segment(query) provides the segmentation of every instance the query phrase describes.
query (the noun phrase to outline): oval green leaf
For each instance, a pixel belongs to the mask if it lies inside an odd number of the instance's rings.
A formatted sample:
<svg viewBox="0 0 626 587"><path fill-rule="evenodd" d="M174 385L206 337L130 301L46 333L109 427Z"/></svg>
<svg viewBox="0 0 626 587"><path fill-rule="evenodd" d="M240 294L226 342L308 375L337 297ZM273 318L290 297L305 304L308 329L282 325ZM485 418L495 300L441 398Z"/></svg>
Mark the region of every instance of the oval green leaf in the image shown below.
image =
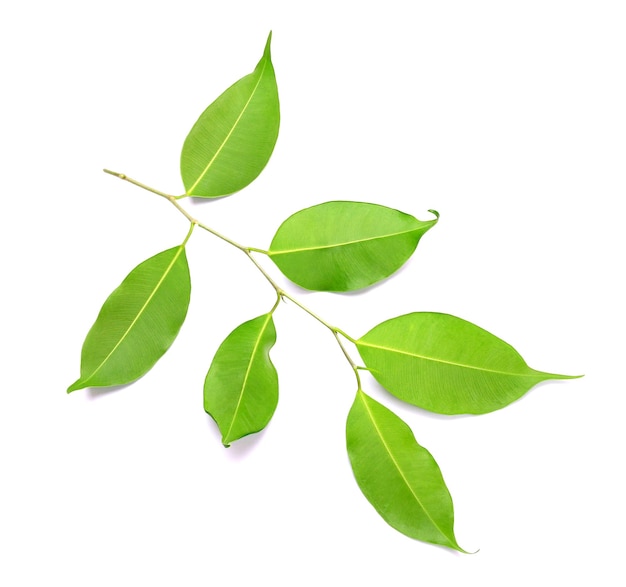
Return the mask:
<svg viewBox="0 0 626 587"><path fill-rule="evenodd" d="M389 276L403 265L413 253L422 235L436 224L437 220L421 221L400 211L376 204L344 201L332 201L301 210L290 217L280 226L273 239L268 254L285 276L298 285L309 290L342 292L360 289L373 284Z"/></svg>
<svg viewBox="0 0 626 587"><path fill-rule="evenodd" d="M204 408L216 422L222 435L222 442L225 446L242 437L262 430L269 422L276 408L278 400L278 380L276 370L268 354L277 339L271 312L241 324L230 333L217 350L205 380L204 389Z"/></svg>
<svg viewBox="0 0 626 587"><path fill-rule="evenodd" d="M445 546L465 553L457 543L453 528L454 522L453 503L437 463L426 449L419 445L407 424L387 408L359 390L348 416L346 430L348 455L357 483L368 500L388 524L405 535L422 541Z"/></svg>
<svg viewBox="0 0 626 587"><path fill-rule="evenodd" d="M239 80L218 97L201 115L190 131L184 143L181 155L181 173L187 196L211 198L232 194L251 183L261 172L269 160L277 139L280 119L278 93L270 52L271 32L261 59L253 72Z"/></svg>
<svg viewBox="0 0 626 587"><path fill-rule="evenodd" d="M94 324L87 335L82 348L80 378L68 388L68 393L81 388L111 386L130 383L145 374L168 349L176 337L184 321L189 303L191 286L185 247L181 245L162 252L136 266L106 300Z"/></svg>
<svg viewBox="0 0 626 587"><path fill-rule="evenodd" d="M400 399L430 411L445 414L481 414L499 409L518 399L537 383L549 379L570 379L575 377L537 371L529 367L513 347L485 330L467 321L447 314L423 312L416 312L391 319L379 324L355 342L361 357L372 374L383 387Z"/></svg>

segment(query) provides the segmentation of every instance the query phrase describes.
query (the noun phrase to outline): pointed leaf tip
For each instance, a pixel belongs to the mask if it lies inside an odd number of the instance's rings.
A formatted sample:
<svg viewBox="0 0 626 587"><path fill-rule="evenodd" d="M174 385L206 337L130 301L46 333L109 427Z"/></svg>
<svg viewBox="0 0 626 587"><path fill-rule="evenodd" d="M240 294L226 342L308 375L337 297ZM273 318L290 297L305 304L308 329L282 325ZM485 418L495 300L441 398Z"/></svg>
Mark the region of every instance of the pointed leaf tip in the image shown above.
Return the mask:
<svg viewBox="0 0 626 587"><path fill-rule="evenodd" d="M379 383L399 399L433 412L444 414L481 414L500 409L523 396L533 386L548 379L570 379L576 376L558 375L534 370L528 366L521 356L512 346L476 325L451 315L429 312L416 312L390 319L376 326L356 342L361 357Z"/></svg>
<svg viewBox="0 0 626 587"><path fill-rule="evenodd" d="M67 392L68 394L79 389L81 389L81 380L80 378L67 388Z"/></svg>
<svg viewBox="0 0 626 587"><path fill-rule="evenodd" d="M542 372L538 372L548 379L559 380L568 380L582 378L585 376L584 374L580 375L570 375L558 374Z"/></svg>
<svg viewBox="0 0 626 587"><path fill-rule="evenodd" d="M85 338L81 353L80 378L68 388L67 393L87 387L107 387L130 383L145 374L171 346L184 321L189 303L191 286L188 265L184 246L178 246L162 252L144 261L133 269L105 301L95 322Z"/></svg>
<svg viewBox="0 0 626 587"><path fill-rule="evenodd" d="M222 443L226 448L233 442L245 436L262 430L269 422L276 408L278 400L278 376L269 354L276 340L276 333L271 312L241 324L230 333L217 350L205 379L204 392L204 409L216 422L222 434Z"/></svg>
<svg viewBox="0 0 626 587"><path fill-rule="evenodd" d="M269 59L271 59L271 49L272 31L270 31L268 36L264 50L263 57Z"/></svg>
<svg viewBox="0 0 626 587"><path fill-rule="evenodd" d="M253 72L240 79L227 89L204 110L188 134L181 153L181 173L186 196L214 198L233 194L250 184L261 172L269 160L277 140L280 122L280 108L275 75L270 56L271 33L270 31L263 53Z"/></svg>
<svg viewBox="0 0 626 587"><path fill-rule="evenodd" d="M359 390L349 413L346 426L347 451L356 481L366 498L388 524L402 533L412 538L466 552L458 545L454 533L454 516L452 499L437 464L429 451L418 444L408 425L386 407Z"/></svg>
<svg viewBox="0 0 626 587"><path fill-rule="evenodd" d="M422 236L436 224L437 220L421 221L410 215L382 205L350 201L330 201L298 211L282 223L272 241L268 252L270 257L285 276L295 283L307 289L321 291L351 291L367 287L388 277L402 266L414 252Z"/></svg>

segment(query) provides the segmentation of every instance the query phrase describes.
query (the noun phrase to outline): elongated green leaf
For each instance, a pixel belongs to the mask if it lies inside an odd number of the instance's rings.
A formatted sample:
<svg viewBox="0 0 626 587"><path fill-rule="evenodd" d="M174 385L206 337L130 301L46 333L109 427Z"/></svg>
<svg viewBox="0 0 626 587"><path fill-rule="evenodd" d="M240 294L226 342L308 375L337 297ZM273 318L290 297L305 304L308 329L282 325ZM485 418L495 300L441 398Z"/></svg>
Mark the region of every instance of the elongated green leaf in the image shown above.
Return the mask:
<svg viewBox="0 0 626 587"><path fill-rule="evenodd" d="M217 350L204 384L204 407L217 423L222 435L222 441L225 446L242 437L259 431L265 427L271 418L276 408L278 399L278 380L276 370L268 354L277 339L271 312L242 324L230 333Z"/></svg>
<svg viewBox="0 0 626 587"><path fill-rule="evenodd" d="M280 119L278 93L275 76L270 54L271 33L270 32L262 58L253 72L239 80L218 97L201 115L191 130L184 143L181 156L181 174L187 195L210 198L232 194L251 183L261 172L269 160L277 139Z"/></svg>
<svg viewBox="0 0 626 587"><path fill-rule="evenodd" d="M348 454L357 483L366 497L386 522L402 533L415 539L448 547L465 552L458 544L453 531L454 517L452 500L437 464L429 452L417 443L408 425L387 408L359 390L348 416L346 429Z"/></svg>
<svg viewBox="0 0 626 587"><path fill-rule="evenodd" d="M443 414L481 414L499 409L518 399L537 383L549 379L569 379L574 377L537 371L529 367L518 353L510 345L474 324L448 314L417 312L390 319L376 326L355 343L367 367L382 386L402 400L431 411Z"/></svg>
<svg viewBox="0 0 626 587"><path fill-rule="evenodd" d="M147 372L168 349L178 334L187 313L191 287L185 248L181 245L162 252L148 259L134 268L105 302L94 324L87 335L82 348L80 378L68 388L68 393L81 388L121 385L132 382Z"/></svg>
<svg viewBox="0 0 626 587"><path fill-rule="evenodd" d="M292 281L304 288L321 291L350 291L366 287L387 277L401 267L413 253L422 235L435 224L438 220L422 221L400 211L376 204L342 201L331 201L302 210L289 217L278 229L271 244L268 254L281 271Z"/></svg>

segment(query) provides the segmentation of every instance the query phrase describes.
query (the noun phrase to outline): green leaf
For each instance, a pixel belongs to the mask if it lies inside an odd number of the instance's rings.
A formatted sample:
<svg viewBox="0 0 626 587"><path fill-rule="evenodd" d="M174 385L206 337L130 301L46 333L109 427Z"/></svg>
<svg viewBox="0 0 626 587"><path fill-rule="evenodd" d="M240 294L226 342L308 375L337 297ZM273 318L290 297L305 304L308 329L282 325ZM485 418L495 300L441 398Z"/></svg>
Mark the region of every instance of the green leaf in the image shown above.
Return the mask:
<svg viewBox="0 0 626 587"><path fill-rule="evenodd" d="M387 408L359 390L348 416L346 430L348 454L357 483L368 500L388 524L409 537L465 552L458 544L453 532L454 517L452 500L437 464L429 452L417 443L408 425Z"/></svg>
<svg viewBox="0 0 626 587"><path fill-rule="evenodd" d="M105 302L94 324L87 335L82 348L80 378L68 388L68 393L81 388L111 386L130 383L145 374L169 348L180 330L187 312L191 286L188 266L184 244L157 254L135 267Z"/></svg>
<svg viewBox="0 0 626 587"><path fill-rule="evenodd" d="M181 153L181 173L187 196L213 198L231 194L245 187L259 175L269 160L277 139L280 119L278 93L275 76L270 54L271 32L261 59L253 72L239 80L218 97L201 115L187 136Z"/></svg>
<svg viewBox="0 0 626 587"><path fill-rule="evenodd" d="M401 267L413 253L422 235L436 224L437 220L421 221L400 211L376 204L344 201L332 201L301 210L290 217L280 226L273 239L268 254L284 275L303 288L321 291L350 291L366 287L387 277Z"/></svg>
<svg viewBox="0 0 626 587"><path fill-rule="evenodd" d="M402 400L425 409L442 414L481 414L499 409L518 399L537 383L549 379L570 379L575 377L537 371L529 367L518 353L510 345L474 324L448 314L417 312L390 319L380 324L355 342L361 357L372 374L383 387Z"/></svg>
<svg viewBox="0 0 626 587"><path fill-rule="evenodd" d="M271 312L241 324L230 333L217 350L204 384L204 408L215 420L222 435L222 442L225 446L242 437L262 430L270 420L276 408L278 400L278 383L277 372L269 357L269 352L276 340L276 333Z"/></svg>

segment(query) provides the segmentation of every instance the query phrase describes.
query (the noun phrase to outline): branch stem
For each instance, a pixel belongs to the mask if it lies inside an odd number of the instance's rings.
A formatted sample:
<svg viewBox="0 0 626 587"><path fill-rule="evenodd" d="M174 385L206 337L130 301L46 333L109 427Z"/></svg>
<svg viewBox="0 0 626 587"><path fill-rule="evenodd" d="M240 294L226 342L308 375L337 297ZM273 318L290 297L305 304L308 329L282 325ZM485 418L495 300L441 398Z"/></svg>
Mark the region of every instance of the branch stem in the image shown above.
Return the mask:
<svg viewBox="0 0 626 587"><path fill-rule="evenodd" d="M113 171L107 169L103 169L104 172L117 177L141 188L145 190L153 193L162 197L168 199L173 196L171 196L160 191L150 187L129 177L124 174Z"/></svg>
<svg viewBox="0 0 626 587"><path fill-rule="evenodd" d="M192 223L191 221L189 230L182 244L180 245L184 248L186 244L191 236L192 233L194 229L195 225L193 222Z"/></svg>
<svg viewBox="0 0 626 587"><path fill-rule="evenodd" d="M358 372L361 368L351 358L339 336L340 335L354 344L356 340L340 329L330 324L280 287L254 257L252 252L267 254L266 250L253 247L246 247L197 220L179 204L178 200L185 196L174 196L157 190L129 177L124 174L105 169L105 173L112 175L166 199L190 222L191 226L183 244L184 247L195 226L199 227L243 252L270 284L277 294L277 300L271 311L272 314L281 300L289 300L331 331L347 361L350 365L357 379L358 390L361 390L361 380Z"/></svg>
<svg viewBox="0 0 626 587"><path fill-rule="evenodd" d="M274 289L279 297L280 299L288 295L280 287L253 256L249 249L242 249L251 262L252 262Z"/></svg>
<svg viewBox="0 0 626 587"><path fill-rule="evenodd" d="M341 340L337 331L333 331L334 336L344 355L347 360L351 366L355 375L357 381L358 391L362 390L360 377L359 370L359 366L356 365L350 356Z"/></svg>

